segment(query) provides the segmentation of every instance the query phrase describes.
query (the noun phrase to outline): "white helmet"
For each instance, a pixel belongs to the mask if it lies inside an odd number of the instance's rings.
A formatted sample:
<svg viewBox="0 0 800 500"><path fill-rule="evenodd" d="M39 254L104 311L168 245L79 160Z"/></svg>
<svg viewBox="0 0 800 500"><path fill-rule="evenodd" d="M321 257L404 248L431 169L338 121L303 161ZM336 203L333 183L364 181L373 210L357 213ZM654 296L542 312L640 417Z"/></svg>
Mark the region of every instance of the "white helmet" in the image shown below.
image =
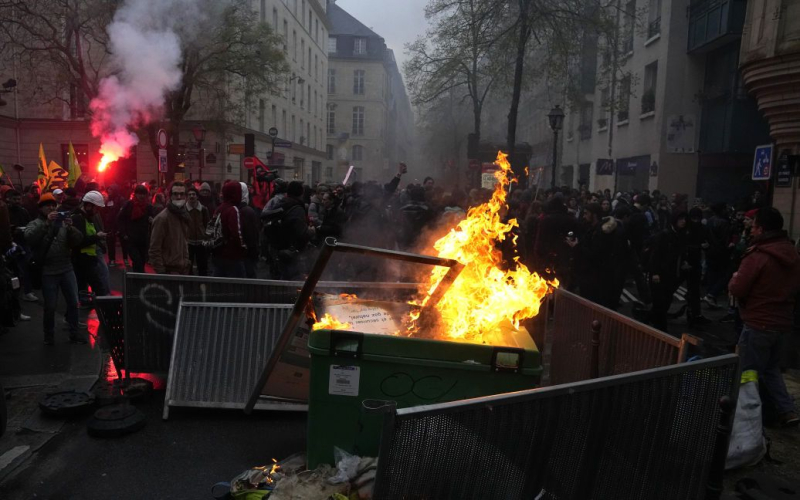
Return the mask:
<svg viewBox="0 0 800 500"><path fill-rule="evenodd" d="M94 190L86 193L83 198L82 201L86 203L90 203L99 207L105 207L105 204L103 196L100 192Z"/></svg>

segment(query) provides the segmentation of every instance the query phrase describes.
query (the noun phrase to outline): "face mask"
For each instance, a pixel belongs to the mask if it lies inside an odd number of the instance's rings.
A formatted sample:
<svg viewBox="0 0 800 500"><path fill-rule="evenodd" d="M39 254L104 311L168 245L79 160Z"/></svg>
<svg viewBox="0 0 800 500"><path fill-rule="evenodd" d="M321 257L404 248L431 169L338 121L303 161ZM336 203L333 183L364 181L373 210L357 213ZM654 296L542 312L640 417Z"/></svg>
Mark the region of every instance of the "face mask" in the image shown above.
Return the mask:
<svg viewBox="0 0 800 500"><path fill-rule="evenodd" d="M172 204L179 208L185 207L184 206L186 202L187 201L182 199L180 200L174 200L173 199Z"/></svg>

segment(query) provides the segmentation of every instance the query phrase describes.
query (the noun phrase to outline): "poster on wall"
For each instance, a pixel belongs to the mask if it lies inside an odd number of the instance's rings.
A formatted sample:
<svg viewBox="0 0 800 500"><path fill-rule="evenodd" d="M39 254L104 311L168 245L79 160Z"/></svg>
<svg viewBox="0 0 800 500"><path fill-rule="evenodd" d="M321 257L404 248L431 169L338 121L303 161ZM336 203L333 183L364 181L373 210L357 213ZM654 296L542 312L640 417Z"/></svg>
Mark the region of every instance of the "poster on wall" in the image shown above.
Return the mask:
<svg viewBox="0 0 800 500"><path fill-rule="evenodd" d="M672 115L668 117L667 138L667 151L671 153L695 153L695 116L690 113L685 115Z"/></svg>
<svg viewBox="0 0 800 500"><path fill-rule="evenodd" d="M614 171L614 164L612 159L598 159L596 163L596 175L600 176L601 175L613 175Z"/></svg>

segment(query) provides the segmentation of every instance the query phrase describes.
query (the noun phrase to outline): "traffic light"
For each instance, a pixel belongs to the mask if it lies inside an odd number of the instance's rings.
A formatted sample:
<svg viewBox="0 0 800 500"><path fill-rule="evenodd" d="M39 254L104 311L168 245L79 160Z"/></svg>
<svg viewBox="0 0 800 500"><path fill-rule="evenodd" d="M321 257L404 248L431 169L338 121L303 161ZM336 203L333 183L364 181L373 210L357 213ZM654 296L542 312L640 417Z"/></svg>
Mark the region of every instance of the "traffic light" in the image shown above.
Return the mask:
<svg viewBox="0 0 800 500"><path fill-rule="evenodd" d="M255 156L255 139L254 134L244 134L245 142L245 157L251 157Z"/></svg>

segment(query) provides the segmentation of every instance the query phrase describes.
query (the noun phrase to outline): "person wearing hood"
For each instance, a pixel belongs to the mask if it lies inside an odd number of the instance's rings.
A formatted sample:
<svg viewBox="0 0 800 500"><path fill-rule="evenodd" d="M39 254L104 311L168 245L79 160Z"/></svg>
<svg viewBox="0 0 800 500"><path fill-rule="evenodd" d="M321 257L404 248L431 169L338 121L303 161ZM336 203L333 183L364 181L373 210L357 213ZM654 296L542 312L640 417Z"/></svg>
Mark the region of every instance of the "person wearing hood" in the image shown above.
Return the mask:
<svg viewBox="0 0 800 500"><path fill-rule="evenodd" d="M728 284L729 293L738 300L740 316L744 324L738 343L741 371L755 370L763 384L765 399L777 412L779 423L784 426L797 425L800 421L792 398L787 391L779 365L782 351L793 327L793 308L800 286L800 257L783 227L784 221L779 211L772 207L758 209L751 231L752 244L745 253L739 267Z"/></svg>
<svg viewBox="0 0 800 500"><path fill-rule="evenodd" d="M208 182L203 182L200 187L198 197L201 204L207 208L210 214L215 213L217 208L217 202L213 195L211 188Z"/></svg>
<svg viewBox="0 0 800 500"><path fill-rule="evenodd" d="M194 187L189 187L186 206L190 221L189 226L188 243L189 255L192 267L196 264L197 268L197 272L199 276L208 276L208 250L206 244L207 240L206 229L211 218L209 211L199 200L199 191Z"/></svg>
<svg viewBox="0 0 800 500"><path fill-rule="evenodd" d="M250 193L247 184L240 182L242 193L242 200L239 207L241 222L242 236L246 249L244 262L245 270L245 277L253 279L257 278L257 268L259 256L259 242L260 226L259 215L250 205Z"/></svg>
<svg viewBox="0 0 800 500"><path fill-rule="evenodd" d="M71 213L72 225L82 234L82 240L74 251L74 261L78 287L83 292L87 292L87 285L91 287L93 294L97 296L104 296L110 294L110 284L105 274L101 260L106 242L107 233L103 229L101 211L105 206L104 198L100 192L93 190L86 193L83 198L81 207Z"/></svg>
<svg viewBox="0 0 800 500"><path fill-rule="evenodd" d="M282 211L280 227L280 238L268 242L278 261L278 274L281 279L289 280L302 278L305 268L304 253L310 241L315 236L315 229L309 225L306 208L302 200L304 188L302 183L298 181L291 181L286 188L286 195L276 209Z"/></svg>
<svg viewBox="0 0 800 500"><path fill-rule="evenodd" d="M689 268L685 258L687 241L686 237L687 215L684 211L672 214L670 226L656 235L652 238L648 269L649 280L652 297L652 306L650 314L650 321L653 326L666 332L668 331L668 313L674 294L682 280L682 276Z"/></svg>
<svg viewBox="0 0 800 500"><path fill-rule="evenodd" d="M189 258L188 242L189 226L190 217L186 209L186 187L183 182L175 181L169 187L170 200L165 209L160 212L153 220L149 249L149 260L156 273L163 274L189 274L191 270L191 262Z"/></svg>
<svg viewBox="0 0 800 500"><path fill-rule="evenodd" d="M581 296L605 307L614 308L618 305L619 293L614 297L615 284L617 283L615 269L621 264L618 260L619 245L615 243L615 234L619 225L614 217L603 217L602 207L596 203L591 203L585 207L582 217L587 227L580 238L565 238L565 242L571 247L575 249L577 270L576 276Z"/></svg>
<svg viewBox="0 0 800 500"><path fill-rule="evenodd" d="M563 196L558 195L547 201L544 207L544 216L538 226L535 247L536 262L539 266L538 270L549 278L557 277L565 288L569 288L571 284L570 274L570 264L572 251L566 240L570 232L578 233L578 222L573 216L569 214L563 200Z"/></svg>
<svg viewBox="0 0 800 500"><path fill-rule="evenodd" d="M219 228L218 233L221 237L218 241L215 241L211 259L213 276L218 277L244 278L246 274L244 260L246 256L246 247L243 234L240 207L242 200L242 189L239 182L229 181L222 188L222 201L213 217L213 224Z"/></svg>
<svg viewBox="0 0 800 500"><path fill-rule="evenodd" d="M118 230L121 236L123 245L129 253L133 272L144 273L148 255L150 232L150 226L156 214L153 208L149 203L149 194L146 185L136 185L133 198L124 205L118 216Z"/></svg>

